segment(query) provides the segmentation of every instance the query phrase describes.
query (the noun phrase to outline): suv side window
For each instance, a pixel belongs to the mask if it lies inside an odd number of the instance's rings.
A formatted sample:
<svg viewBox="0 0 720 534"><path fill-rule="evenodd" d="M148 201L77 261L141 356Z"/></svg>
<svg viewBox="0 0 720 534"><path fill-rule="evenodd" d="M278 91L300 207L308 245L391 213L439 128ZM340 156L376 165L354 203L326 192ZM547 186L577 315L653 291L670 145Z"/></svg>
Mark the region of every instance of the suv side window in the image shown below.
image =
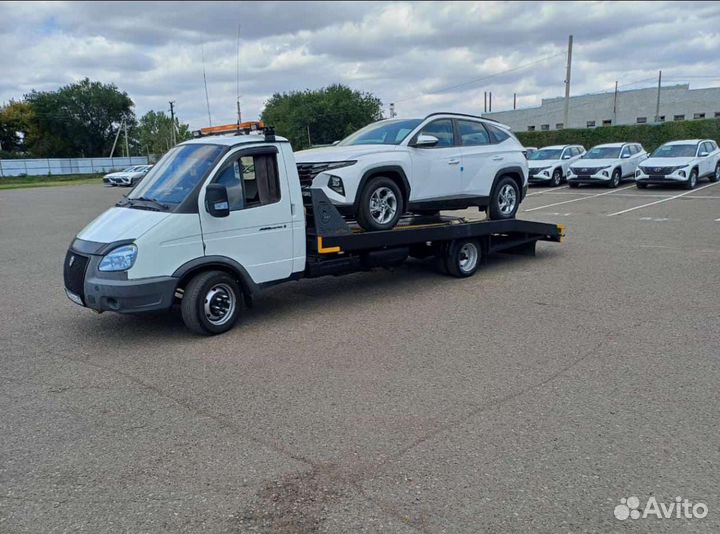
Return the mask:
<svg viewBox="0 0 720 534"><path fill-rule="evenodd" d="M442 148L454 146L454 133L452 119L438 119L426 125L417 135L431 135L439 139L438 143L433 148Z"/></svg>
<svg viewBox="0 0 720 534"><path fill-rule="evenodd" d="M506 131L491 124L486 123L485 126L489 132L492 139L494 143L499 143L511 137Z"/></svg>
<svg viewBox="0 0 720 534"><path fill-rule="evenodd" d="M226 186L231 211L239 210L274 203L280 201L280 189L276 158L275 154L256 154L254 155L243 155L226 163L219 173L214 182Z"/></svg>
<svg viewBox="0 0 720 534"><path fill-rule="evenodd" d="M471 146L486 145L490 144L490 137L486 128L481 122L464 120L457 120L461 142L462 146Z"/></svg>
<svg viewBox="0 0 720 534"><path fill-rule="evenodd" d="M627 155L630 155L631 153L628 145L627 145L623 147L623 148L620 155L621 158Z"/></svg>

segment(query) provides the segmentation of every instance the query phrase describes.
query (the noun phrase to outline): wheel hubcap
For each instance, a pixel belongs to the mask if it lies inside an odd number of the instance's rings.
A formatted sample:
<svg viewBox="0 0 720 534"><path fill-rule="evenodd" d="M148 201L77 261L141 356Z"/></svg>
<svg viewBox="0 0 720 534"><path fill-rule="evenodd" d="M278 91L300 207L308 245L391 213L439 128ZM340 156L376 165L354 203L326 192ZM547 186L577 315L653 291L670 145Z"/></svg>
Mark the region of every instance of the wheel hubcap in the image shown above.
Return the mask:
<svg viewBox="0 0 720 534"><path fill-rule="evenodd" d="M499 193L498 198L499 209L502 214L507 215L513 212L515 208L517 200L517 195L515 189L511 185L505 184L501 189Z"/></svg>
<svg viewBox="0 0 720 534"><path fill-rule="evenodd" d="M478 258L478 251L476 246L471 243L465 243L461 248L459 252L459 267L462 272L469 272L473 270L477 264Z"/></svg>
<svg viewBox="0 0 720 534"><path fill-rule="evenodd" d="M214 325L218 326L224 324L231 318L234 313L236 305L236 299L233 291L227 284L217 284L210 289L207 293L204 300L204 312L209 322Z"/></svg>
<svg viewBox="0 0 720 534"><path fill-rule="evenodd" d="M398 202L396 195L389 187L380 187L373 192L369 200L370 210L370 214L374 221L380 224L385 224L392 220L397 212Z"/></svg>

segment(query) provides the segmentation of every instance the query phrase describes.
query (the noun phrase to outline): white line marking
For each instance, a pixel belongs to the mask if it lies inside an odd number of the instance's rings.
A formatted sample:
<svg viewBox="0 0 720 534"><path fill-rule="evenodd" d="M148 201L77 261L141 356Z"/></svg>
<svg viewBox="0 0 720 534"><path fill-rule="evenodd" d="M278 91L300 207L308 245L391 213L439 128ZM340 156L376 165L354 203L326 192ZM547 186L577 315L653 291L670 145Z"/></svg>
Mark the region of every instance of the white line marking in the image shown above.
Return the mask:
<svg viewBox="0 0 720 534"><path fill-rule="evenodd" d="M718 184L719 182L715 182L696 189L687 191L678 195L663 199L624 210L608 214L609 217L618 215L622 214L639 209L662 203L682 197Z"/></svg>
<svg viewBox="0 0 720 534"><path fill-rule="evenodd" d="M601 193L590 196L569 200L555 203L548 205L532 208L524 210L525 212L529 212L537 210L555 206L589 199L607 195L630 188L636 186L634 184L619 189L615 189Z"/></svg>
<svg viewBox="0 0 720 534"><path fill-rule="evenodd" d="M566 189L570 187L566 185L566 186L555 188L549 188L544 190L531 193L527 194L526 197L545 193L562 189Z"/></svg>

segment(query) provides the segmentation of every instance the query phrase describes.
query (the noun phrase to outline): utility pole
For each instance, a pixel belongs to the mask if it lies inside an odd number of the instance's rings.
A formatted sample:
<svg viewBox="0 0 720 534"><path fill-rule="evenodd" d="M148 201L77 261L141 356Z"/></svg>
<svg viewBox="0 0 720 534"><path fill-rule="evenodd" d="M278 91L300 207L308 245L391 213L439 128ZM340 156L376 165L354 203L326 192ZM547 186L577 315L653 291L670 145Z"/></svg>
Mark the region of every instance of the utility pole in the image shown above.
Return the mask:
<svg viewBox="0 0 720 534"><path fill-rule="evenodd" d="M515 92L513 95L513 110L516 110L517 100L517 95Z"/></svg>
<svg viewBox="0 0 720 534"><path fill-rule="evenodd" d="M572 51L573 39L573 35L569 35L568 43L567 60L565 87L564 116L563 124L564 128L569 128L569 109L570 91L571 73Z"/></svg>
<svg viewBox="0 0 720 534"><path fill-rule="evenodd" d="M310 130L309 125L306 125L308 141L309 147L312 147L312 144L310 134Z"/></svg>
<svg viewBox="0 0 720 534"><path fill-rule="evenodd" d="M617 109L618 87L618 81L616 81L615 84L614 98L613 105L613 125L617 124Z"/></svg>
<svg viewBox="0 0 720 534"><path fill-rule="evenodd" d="M175 122L174 107L175 101L169 101L171 118L171 142L172 146L176 146L175 127Z"/></svg>
<svg viewBox="0 0 720 534"><path fill-rule="evenodd" d="M122 119L119 127L117 131L111 151L110 156L108 157L112 158L113 157L117 142L124 123L124 119Z"/></svg>
<svg viewBox="0 0 720 534"><path fill-rule="evenodd" d="M125 122L125 145L126 157L130 158L129 152L128 135L127 126L127 122Z"/></svg>
<svg viewBox="0 0 720 534"><path fill-rule="evenodd" d="M659 73L658 82L657 95L656 108L655 121L656 123L660 122L660 106L661 88L662 72L660 69Z"/></svg>
<svg viewBox="0 0 720 534"><path fill-rule="evenodd" d="M485 91L484 94L484 113L488 112L487 111L487 91Z"/></svg>
<svg viewBox="0 0 720 534"><path fill-rule="evenodd" d="M489 92L488 95L488 111L491 112L492 112L492 92Z"/></svg>

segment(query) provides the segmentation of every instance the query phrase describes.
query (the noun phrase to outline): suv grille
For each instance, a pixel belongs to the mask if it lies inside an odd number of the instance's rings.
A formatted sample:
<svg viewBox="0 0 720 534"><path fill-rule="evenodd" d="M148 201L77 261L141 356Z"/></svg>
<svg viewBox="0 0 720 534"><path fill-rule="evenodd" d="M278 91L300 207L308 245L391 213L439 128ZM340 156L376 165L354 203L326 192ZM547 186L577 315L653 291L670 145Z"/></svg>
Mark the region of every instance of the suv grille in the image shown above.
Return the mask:
<svg viewBox="0 0 720 534"><path fill-rule="evenodd" d="M605 167L573 167L573 172L578 175L593 175Z"/></svg>
<svg viewBox="0 0 720 534"><path fill-rule="evenodd" d="M675 169L675 167L663 167L643 166L642 169L646 174L651 175L667 175L672 173Z"/></svg>
<svg viewBox="0 0 720 534"><path fill-rule="evenodd" d="M327 169L330 163L326 162L319 162L315 163L297 163L297 169L301 186L303 188L307 188L311 186L312 182L317 175Z"/></svg>
<svg viewBox="0 0 720 534"><path fill-rule="evenodd" d="M84 281L88 258L69 250L66 256L64 264L64 283L66 288L73 293L81 297L84 303Z"/></svg>

